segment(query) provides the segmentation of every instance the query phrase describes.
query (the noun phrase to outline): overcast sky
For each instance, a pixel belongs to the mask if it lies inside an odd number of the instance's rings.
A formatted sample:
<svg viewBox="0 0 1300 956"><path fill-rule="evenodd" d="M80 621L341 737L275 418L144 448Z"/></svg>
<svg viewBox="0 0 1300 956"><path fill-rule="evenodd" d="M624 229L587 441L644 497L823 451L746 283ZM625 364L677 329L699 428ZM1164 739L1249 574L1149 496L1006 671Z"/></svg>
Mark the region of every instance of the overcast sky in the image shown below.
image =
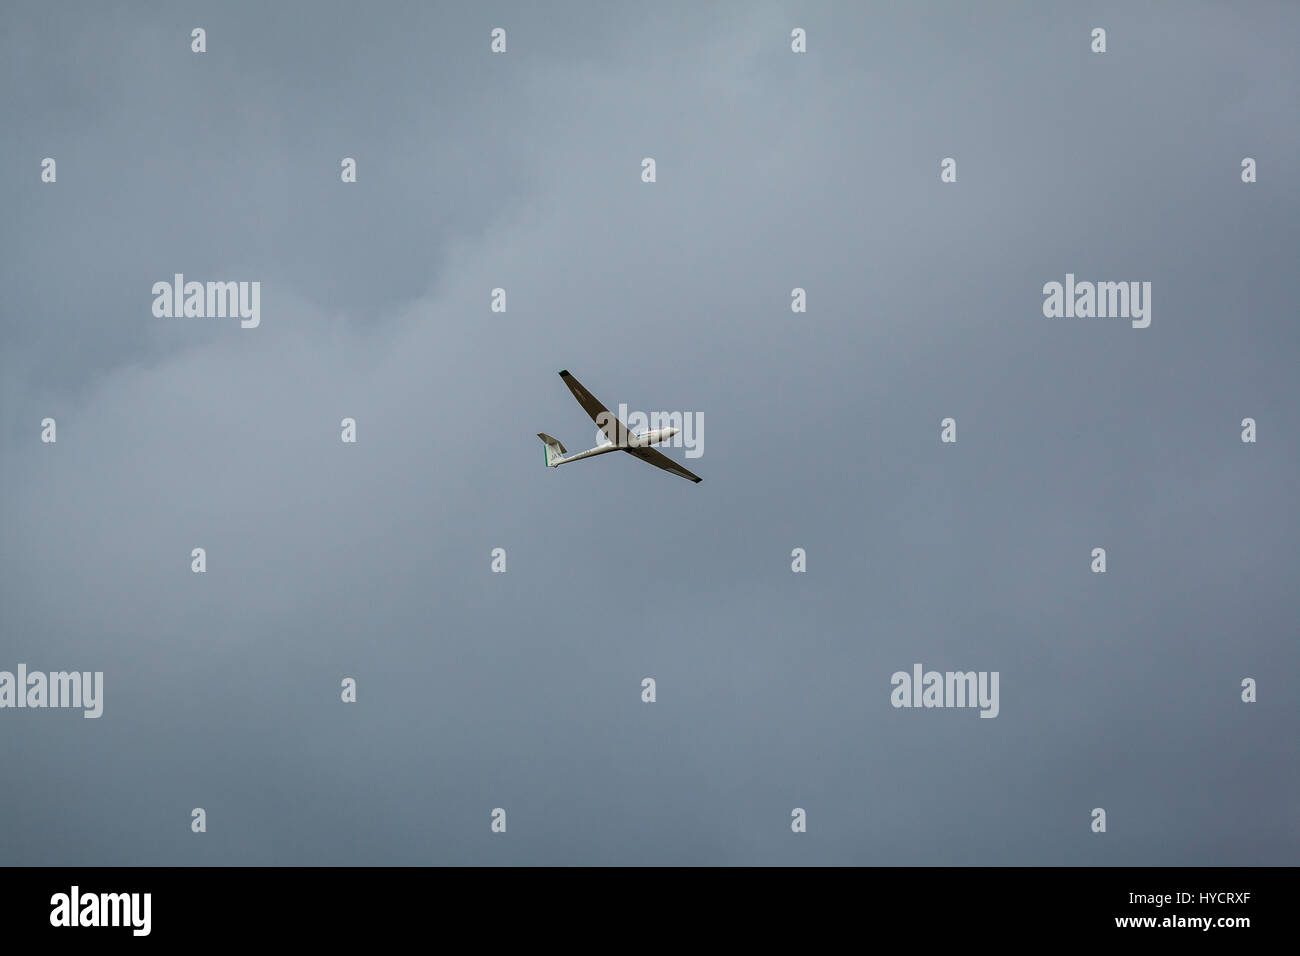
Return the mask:
<svg viewBox="0 0 1300 956"><path fill-rule="evenodd" d="M0 16L3 347L0 351L0 669L103 671L104 712L0 709L0 863L21 864L1292 864L1300 863L1297 434L1298 10L1292 3L444 4L9 4ZM705 479L698 486L618 454L547 471L536 432L585 449L596 431L555 373L566 367L607 406L702 415L702 456L665 451ZM891 707L891 674L924 668L1000 673L1000 713ZM261 321L155 318L151 286L173 277L261 282ZM1078 279L1151 282L1151 323L1043 317L1043 284ZM491 28L507 30L508 53L489 52ZM341 158L357 159L357 183L340 182ZM1241 158L1257 160L1258 183L1241 183ZM207 53L191 53L191 28L207 29ZM942 158L957 160L957 183L939 182ZM1092 548L1106 548L1107 573L1090 573ZM807 54L790 52L792 28L807 30ZM1090 52L1092 28L1107 29L1107 53ZM1241 443L1242 418L1257 419L1258 442ZM957 443L939 442L944 417L957 419ZM807 289L807 313L790 311L792 288ZM356 678L357 703L340 701L342 678ZM340 441L342 418L357 420L357 443ZM57 182L40 182L42 158L57 160ZM793 548L807 549L807 573L791 573ZM57 420L57 443L40 442L43 418ZM494 287L507 289L507 312L489 310ZM641 182L642 158L656 159L657 183Z"/></svg>

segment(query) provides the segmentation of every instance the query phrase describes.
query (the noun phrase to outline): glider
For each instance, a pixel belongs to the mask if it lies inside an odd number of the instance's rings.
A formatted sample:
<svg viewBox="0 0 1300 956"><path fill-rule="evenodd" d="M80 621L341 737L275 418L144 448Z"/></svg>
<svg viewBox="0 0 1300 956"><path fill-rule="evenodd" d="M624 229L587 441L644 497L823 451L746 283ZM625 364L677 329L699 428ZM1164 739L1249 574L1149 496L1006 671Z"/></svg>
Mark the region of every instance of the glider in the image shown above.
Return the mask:
<svg viewBox="0 0 1300 956"><path fill-rule="evenodd" d="M609 440L609 442L570 456L558 440L544 433L537 433L545 446L546 467L553 467L615 451L624 451L651 465L696 483L703 480L651 446L671 438L679 433L680 429L669 427L634 433L605 407L565 369L558 373L578 402Z"/></svg>

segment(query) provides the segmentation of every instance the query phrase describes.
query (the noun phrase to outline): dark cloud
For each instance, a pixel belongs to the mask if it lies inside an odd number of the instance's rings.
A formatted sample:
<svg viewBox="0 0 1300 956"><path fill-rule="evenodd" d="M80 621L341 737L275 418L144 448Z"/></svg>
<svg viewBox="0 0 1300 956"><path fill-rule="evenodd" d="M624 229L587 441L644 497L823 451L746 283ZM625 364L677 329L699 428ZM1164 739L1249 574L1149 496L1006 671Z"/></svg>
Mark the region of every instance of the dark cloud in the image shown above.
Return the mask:
<svg viewBox="0 0 1300 956"><path fill-rule="evenodd" d="M1234 864L1295 862L1296 595L1294 266L1297 248L1294 9L1103 5L1086 11L781 5L466 7L388 4L382 12L304 5L15 9L0 39L6 94L3 405L0 666L105 671L105 716L4 710L0 858L9 863L611 863ZM618 455L544 472L538 430L583 449L595 433L554 372L567 367L607 404L704 413L698 487ZM152 318L150 286L180 270L190 278L262 281L262 326ZM932 668L1000 671L1000 715L892 709L889 676L919 661ZM1041 286L1066 275L1153 283L1153 325L1043 318ZM1243 186L1235 170L1243 155L1259 159L1261 182ZM1109 54L1086 52L1093 25L1109 28ZM807 56L787 52L791 26L809 29ZM486 52L495 25L510 30L506 57ZM36 181L43 155L59 160L57 185ZM1091 547L1108 548L1108 574L1088 574ZM358 158L359 183L337 182L341 157ZM1241 677L1260 679L1259 703L1238 701ZM208 27L208 54L187 52L194 25ZM958 184L937 182L942 157L958 158ZM1261 423L1257 446L1237 440L1245 415ZM338 702L342 676L358 678L358 704ZM44 416L58 418L58 445L37 441ZM937 441L946 415L960 422L956 447ZM358 445L338 441L343 416L359 421ZM808 314L789 312L791 287L808 289ZM507 548L508 573L488 573L491 548ZM1087 830L1094 806L1110 813L1105 837ZM788 832L794 806L809 810L808 834ZM509 811L508 836L488 832L496 806ZM657 158L658 183L638 181L642 156ZM794 546L808 549L808 574L789 573ZM509 312L488 311L493 287L508 289ZM189 573L194 546L208 549L208 573ZM208 834L188 830L194 806L208 810ZM658 680L658 703L640 703L642 677Z"/></svg>

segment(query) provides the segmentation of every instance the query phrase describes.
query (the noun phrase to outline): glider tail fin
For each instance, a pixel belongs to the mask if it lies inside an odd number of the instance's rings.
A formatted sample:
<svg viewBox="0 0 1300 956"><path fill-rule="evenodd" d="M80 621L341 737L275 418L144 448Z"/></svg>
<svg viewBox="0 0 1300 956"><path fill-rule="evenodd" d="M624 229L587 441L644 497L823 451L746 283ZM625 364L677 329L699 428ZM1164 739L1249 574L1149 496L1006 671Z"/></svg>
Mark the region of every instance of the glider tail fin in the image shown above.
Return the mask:
<svg viewBox="0 0 1300 956"><path fill-rule="evenodd" d="M558 467L563 457L567 452L563 445L556 439L544 433L538 433L538 437L542 440L545 446L545 461L547 467Z"/></svg>

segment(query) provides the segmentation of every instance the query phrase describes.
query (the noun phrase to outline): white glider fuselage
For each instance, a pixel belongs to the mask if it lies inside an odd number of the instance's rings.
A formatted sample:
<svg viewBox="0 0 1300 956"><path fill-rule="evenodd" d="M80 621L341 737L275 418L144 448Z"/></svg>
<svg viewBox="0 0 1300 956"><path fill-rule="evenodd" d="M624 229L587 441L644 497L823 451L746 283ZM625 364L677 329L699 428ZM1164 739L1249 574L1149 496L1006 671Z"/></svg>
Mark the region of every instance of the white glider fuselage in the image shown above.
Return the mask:
<svg viewBox="0 0 1300 956"><path fill-rule="evenodd" d="M679 429L671 428L657 429L634 435L629 435L626 445L622 445L612 442L608 442L579 453L549 460L547 464L553 467L602 454L622 450L627 447L647 447L670 439L679 433Z"/></svg>

